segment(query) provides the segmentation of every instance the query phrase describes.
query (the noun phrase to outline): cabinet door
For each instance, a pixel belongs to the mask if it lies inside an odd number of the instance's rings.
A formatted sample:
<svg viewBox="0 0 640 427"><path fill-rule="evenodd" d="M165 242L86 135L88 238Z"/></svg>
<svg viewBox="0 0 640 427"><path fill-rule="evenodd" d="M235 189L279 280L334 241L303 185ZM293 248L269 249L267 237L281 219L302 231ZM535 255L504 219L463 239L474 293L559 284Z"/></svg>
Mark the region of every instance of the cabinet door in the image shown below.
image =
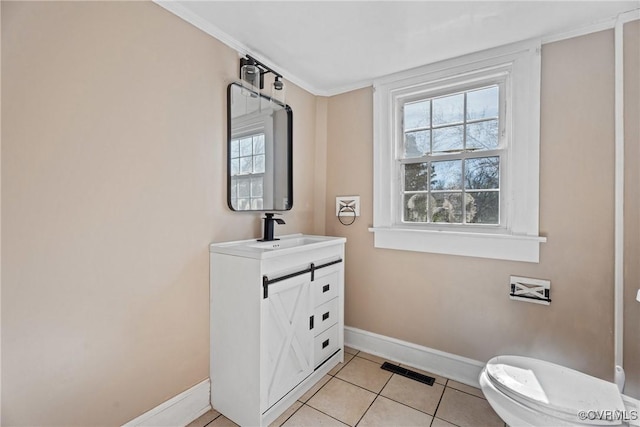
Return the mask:
<svg viewBox="0 0 640 427"><path fill-rule="evenodd" d="M269 285L268 292L268 298L263 299L263 352L265 372L264 380L266 380L267 408L271 406L313 372L313 335L311 319L312 311L310 293L310 275L303 275Z"/></svg>

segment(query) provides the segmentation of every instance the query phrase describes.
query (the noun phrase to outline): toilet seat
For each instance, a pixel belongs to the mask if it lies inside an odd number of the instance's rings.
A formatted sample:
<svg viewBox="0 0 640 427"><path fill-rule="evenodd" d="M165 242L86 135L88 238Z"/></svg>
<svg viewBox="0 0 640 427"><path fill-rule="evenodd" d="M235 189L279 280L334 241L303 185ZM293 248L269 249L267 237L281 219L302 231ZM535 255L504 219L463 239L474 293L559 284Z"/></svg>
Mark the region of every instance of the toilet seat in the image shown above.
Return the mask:
<svg viewBox="0 0 640 427"><path fill-rule="evenodd" d="M580 420L578 416L579 411L616 411L624 412L625 408L622 398L615 384L551 363L531 358L516 356L499 356L490 360L487 364L484 371L486 377L497 390L522 405L534 411L561 419L575 424L620 425L620 420L610 419Z"/></svg>

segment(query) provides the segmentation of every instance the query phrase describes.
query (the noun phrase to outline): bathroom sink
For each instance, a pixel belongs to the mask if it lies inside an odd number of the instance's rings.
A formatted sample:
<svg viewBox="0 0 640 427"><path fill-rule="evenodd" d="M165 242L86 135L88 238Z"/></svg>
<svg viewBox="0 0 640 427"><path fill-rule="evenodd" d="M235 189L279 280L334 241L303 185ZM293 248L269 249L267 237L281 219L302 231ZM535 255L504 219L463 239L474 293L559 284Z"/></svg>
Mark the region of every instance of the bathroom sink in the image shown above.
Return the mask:
<svg viewBox="0 0 640 427"><path fill-rule="evenodd" d="M282 256L302 251L312 250L321 247L330 246L343 243L347 240L342 237L321 236L297 234L279 236L279 240L261 242L254 239L241 241L221 243L214 243L210 245L210 252L227 254L250 258L254 258L261 259Z"/></svg>
<svg viewBox="0 0 640 427"><path fill-rule="evenodd" d="M314 237L298 237L292 238L281 239L273 241L263 242L257 243L249 246L253 248L268 250L278 250L299 247L311 244L318 243L323 241L323 239Z"/></svg>

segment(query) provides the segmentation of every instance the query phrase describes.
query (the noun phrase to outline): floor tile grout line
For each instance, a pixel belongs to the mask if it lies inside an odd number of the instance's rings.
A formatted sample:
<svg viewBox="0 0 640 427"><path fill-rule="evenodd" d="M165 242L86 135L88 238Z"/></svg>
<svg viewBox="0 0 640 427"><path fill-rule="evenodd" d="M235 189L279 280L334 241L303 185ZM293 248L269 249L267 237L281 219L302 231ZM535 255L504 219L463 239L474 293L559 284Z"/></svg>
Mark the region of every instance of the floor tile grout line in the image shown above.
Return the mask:
<svg viewBox="0 0 640 427"><path fill-rule="evenodd" d="M328 380L305 401L297 400L295 401L301 403L301 406L288 417L284 422L279 425L281 426L285 424L293 415L299 411L302 407L307 406L332 418L342 422L336 418L312 406L307 404L310 400L324 388L331 380L331 378L341 379L336 377L337 373L341 371L353 358L351 358L347 363L343 363L343 367L338 370L334 375L327 373L326 375L332 377ZM347 423L342 423L345 424Z"/></svg>
<svg viewBox="0 0 640 427"><path fill-rule="evenodd" d="M406 407L417 411L432 417L432 421L430 425L432 425L436 418L458 427L458 425L441 417L437 417L436 414L444 395L444 389L433 415L427 412L411 406L381 394L383 389L396 374L392 374L380 391L377 393L372 392L369 390L356 384L344 380L340 378L336 378L349 384L353 385L366 391L376 394L375 398L363 413L354 426L357 427L378 398L378 397L382 397ZM341 420L327 413L304 402L298 400L296 401L302 404L288 417L278 426L284 425L293 415L300 411L302 407L306 406L342 423L342 424L349 425ZM222 415L220 414L203 426L205 427L212 423ZM474 397L479 397L469 393L450 387L455 390ZM318 393L329 381L326 382L314 395ZM446 389L448 386L442 386ZM310 397L307 402L312 398Z"/></svg>
<svg viewBox="0 0 640 427"><path fill-rule="evenodd" d="M373 404L381 395L382 390L384 389L391 379L391 378L396 374L392 373L380 390L381 391L377 392L375 397L369 406L364 412L358 421L355 425L357 427L367 413L371 408Z"/></svg>
<svg viewBox="0 0 640 427"><path fill-rule="evenodd" d="M344 382L355 386L363 390L376 394L376 396L372 402L367 409L360 418L356 426L359 424L373 404L378 397L381 396L394 402L406 407L417 411L432 417L432 419L437 418L435 414L442 398L445 390L447 386L439 383L434 382L434 384L437 384L443 387L443 391L441 395L433 415L427 412L417 408L415 408L403 402L401 402L387 396L381 394L384 389L391 380L397 374L393 373L385 383L378 393L374 392L363 387L359 385L338 377L337 376L337 372L335 378ZM374 362L379 364L380 368L382 365L378 362ZM355 357L350 360L356 359ZM364 359L369 361L369 359ZM384 359L388 361L388 359ZM448 377L446 380L448 381ZM456 424L450 423L454 425Z"/></svg>
<svg viewBox="0 0 640 427"><path fill-rule="evenodd" d="M435 416L439 408L447 388L481 399L484 399L476 395L456 388L448 385L450 378L441 377L445 379L445 385L435 381L433 385L438 384L444 388L433 414L427 412L398 401L387 396L382 395L382 392L396 374L393 372L378 392L374 392L364 387L346 380L337 376L347 365L357 357L359 357L364 360L378 364L381 368L382 363L358 356L361 351L357 350L355 354L345 352L345 355L352 355L351 359L347 362L337 371L333 375L328 373L326 374L331 377L357 387L370 393L375 394L375 397L354 425L354 427L358 426L371 408L377 399L381 396L389 400L432 417L431 426L436 418L442 420L455 426L457 425L440 417ZM315 410L348 426L348 424L325 412L308 404L311 399L331 381L331 378L325 383L319 389L304 402L297 400L301 404L280 426L284 425L288 420L305 406ZM403 364L385 358L384 360L401 366ZM217 419L219 416L209 422L208 425Z"/></svg>
<svg viewBox="0 0 640 427"><path fill-rule="evenodd" d="M373 391L368 389L367 388L352 382L342 378L336 376L335 378L344 382L355 386L370 393L372 393L378 395L380 392ZM385 385L386 387L386 382Z"/></svg>
<svg viewBox="0 0 640 427"><path fill-rule="evenodd" d="M381 395L377 394L367 408L363 413L358 420L354 425L354 427L357 427L362 420L366 415L371 408L373 404L378 398Z"/></svg>
<svg viewBox="0 0 640 427"><path fill-rule="evenodd" d="M319 409L305 403L296 411L296 412L302 408L303 406L307 406L312 409L317 411L333 419L338 421L343 424L351 427L355 427L355 425L353 426L351 426L347 423Z"/></svg>
<svg viewBox="0 0 640 427"><path fill-rule="evenodd" d="M303 404L304 404L310 400L330 381L331 381L331 378L333 378L335 378L335 376L333 376L327 373L326 375L332 377L328 380L317 390L305 401L299 400L301 399L295 400L297 401ZM320 381L319 379L318 383ZM321 379L322 380L323 376ZM301 396L302 397L305 395Z"/></svg>
<svg viewBox="0 0 640 427"><path fill-rule="evenodd" d="M335 379L341 381L359 388L370 393L375 394L375 396L371 403L363 413L362 415L354 425L354 427L358 425L369 410L375 401L380 395L381 392L391 379L394 374L392 374L382 387L379 392L376 393L357 384L355 384L342 378L337 377L337 374L343 369L352 361L357 357L356 353L343 367L332 376ZM302 406L306 405L328 416L341 422L344 422L332 416L304 402ZM330 382L328 380L314 395L316 394ZM369 359L360 358L371 362ZM313 396L306 401L309 402ZM301 408L297 408L299 409L294 412L297 412ZM375 363L379 363L377 362L372 362Z"/></svg>
<svg viewBox="0 0 640 427"><path fill-rule="evenodd" d="M439 417L436 417L435 415L433 416L432 425L436 418L449 424L456 427L460 427L459 425L451 422Z"/></svg>
<svg viewBox="0 0 640 427"><path fill-rule="evenodd" d="M376 393L376 396L372 402L367 409L360 418L356 426L360 423L378 397L382 397L399 404L405 407L415 410L431 417L432 419L431 425L436 417L435 412L437 412L437 407L433 414L430 414L427 412L417 408L415 408L403 402L398 401L392 398L381 394L384 389L395 375L399 375L393 372L392 374L382 387L379 392ZM437 384L443 386L443 391L440 397L438 407L447 386L434 381L434 384ZM354 384L348 381L342 380L350 384L352 384L364 390L371 391L357 384ZM382 367L381 363L379 366ZM450 423L454 425L456 424ZM400 364L397 365L400 366Z"/></svg>
<svg viewBox="0 0 640 427"><path fill-rule="evenodd" d="M397 403L403 406L414 410L435 418L435 414L431 414L423 410L414 407L407 404L394 399L390 397L383 395L379 396L387 399L395 403Z"/></svg>
<svg viewBox="0 0 640 427"><path fill-rule="evenodd" d="M434 411L434 419L437 415L437 413L445 393L447 389L447 386L444 386L443 391L438 402ZM448 422L449 421L445 420L446 421ZM441 419L443 419L442 417Z"/></svg>
<svg viewBox="0 0 640 427"><path fill-rule="evenodd" d="M432 417L432 418L436 418L435 414L435 410L433 415L423 410L419 409L400 401L394 399L394 398L380 394L378 395L382 397L399 404L403 406L417 411ZM444 393L444 387L446 386L443 386L443 395ZM438 383L438 384L442 386L443 385ZM381 392L379 393L382 393L382 389ZM441 397L439 398L442 398L442 394ZM395 375L397 374L392 374Z"/></svg>
<svg viewBox="0 0 640 427"><path fill-rule="evenodd" d="M215 417L203 426L204 427L205 427L212 423L222 415L221 413L218 413L218 416ZM212 408L212 410L216 410L214 409Z"/></svg>
<svg viewBox="0 0 640 427"><path fill-rule="evenodd" d="M443 391L433 415L420 409L410 406L405 403L384 395L381 393L391 380L396 373L392 373L392 374L382 387L379 392L374 392L350 381L327 374L328 375L339 380L357 387L363 390L376 394L376 396L365 412L363 414L355 425L359 424L378 397L382 397L406 407L420 412L430 416L434 419L438 418L453 425L457 425L452 422L436 416L437 411L444 395L445 388L450 388L456 391L475 397L482 399L484 399L473 394L451 387L443 385L439 383L435 383L443 386ZM301 405L286 419L278 426L282 426L286 422L305 405L337 420L338 419L312 406L307 404L321 389L325 387L330 380L329 380L324 384L305 402L296 399ZM203 426L206 427L222 415L220 414Z"/></svg>
<svg viewBox="0 0 640 427"><path fill-rule="evenodd" d="M350 425L343 421L315 407L307 404L312 398L314 396L332 380L328 380L323 386L318 389L315 394L306 401L308 402L303 402L303 405L294 412L294 413L299 411L305 405L315 410L336 420L345 425ZM337 380L342 381L348 384L350 384L371 393L375 393L358 385L337 377L334 374L333 378ZM349 363L356 357L354 356L350 361L344 364L344 365L336 374L340 371ZM362 418L361 416L360 418L353 427L357 426ZM371 404L363 414L363 417L369 409Z"/></svg>
<svg viewBox="0 0 640 427"><path fill-rule="evenodd" d="M449 388L458 392L466 394L470 396L485 400L487 400L483 398L475 395L449 386L445 386L445 389L444 389L433 416L435 420L436 417L446 422L455 426L459 426L458 425L450 421L440 417L437 417L436 415L441 403L447 388Z"/></svg>
<svg viewBox="0 0 640 427"><path fill-rule="evenodd" d="M279 427L283 426L285 423L305 405L305 403L298 400L296 400L296 402L300 402L302 404L288 417L281 423L277 426Z"/></svg>
<svg viewBox="0 0 640 427"><path fill-rule="evenodd" d="M454 387L449 386L445 386L447 387L462 393L485 400L487 399L485 397L481 397L476 395L472 393L467 392L463 390L460 390Z"/></svg>
<svg viewBox="0 0 640 427"><path fill-rule="evenodd" d="M436 415L441 403L447 388L450 388L458 392L464 393L470 396L477 397L475 398L484 399L470 393L465 392L461 390L459 390L453 387L445 386L445 389L444 389L442 394L435 411L434 416L434 420L437 416ZM455 426L459 426L458 425L444 418L440 417L437 417L440 419L446 422Z"/></svg>
<svg viewBox="0 0 640 427"><path fill-rule="evenodd" d="M394 376L399 374L393 373L389 380L385 384L378 395L409 408L413 409L427 415L432 417L432 422L436 418L435 414L437 411L437 406L434 414L430 414L427 412L417 408L415 408L403 402L398 401L390 397L381 394L384 389ZM443 386L443 391L440 397L441 400L447 386L436 382L434 377L434 384L431 385L425 384L432 387L436 384ZM402 366L401 365L398 361L398 366ZM445 378L447 382L448 382L448 378ZM403 378L405 376L399 375ZM427 370L423 372L428 372ZM438 404L439 406L440 400Z"/></svg>
<svg viewBox="0 0 640 427"><path fill-rule="evenodd" d="M378 364L379 368L383 365L378 361L374 361L357 355L361 351L357 351L356 354L346 353L352 356L350 360L343 364L341 368L333 374L327 373L328 376L357 387L370 393L375 394L375 397L354 425L358 426L371 408L377 399L381 396L389 400L432 417L431 425L437 418L451 424L457 425L440 417L435 416L437 413L447 388L450 388L458 392L481 399L483 398L472 393L467 392L448 385L449 379L445 377L446 383L442 384L434 381L434 383L443 386L443 390L433 415L427 412L411 406L382 394L384 389L396 374L392 373L378 392L374 392L364 387L341 378L337 377L338 373L357 357L359 357L364 360ZM327 413L312 406L307 403L321 390L328 384L330 379L324 384L304 402L300 400L295 401L301 404L293 413L282 422L279 426L283 425L305 406L306 406L342 423L348 425L337 418ZM219 412L218 415L207 423L204 427L208 426L223 415ZM401 366L401 363L385 359L385 360Z"/></svg>
<svg viewBox="0 0 640 427"><path fill-rule="evenodd" d="M341 362L343 366L337 371L333 374L327 373L327 375L334 377L349 363L356 357L356 355L352 355L351 359L348 360L350 361L345 362ZM349 354L351 355L350 353L346 353L344 354ZM337 364L336 367L338 366Z"/></svg>

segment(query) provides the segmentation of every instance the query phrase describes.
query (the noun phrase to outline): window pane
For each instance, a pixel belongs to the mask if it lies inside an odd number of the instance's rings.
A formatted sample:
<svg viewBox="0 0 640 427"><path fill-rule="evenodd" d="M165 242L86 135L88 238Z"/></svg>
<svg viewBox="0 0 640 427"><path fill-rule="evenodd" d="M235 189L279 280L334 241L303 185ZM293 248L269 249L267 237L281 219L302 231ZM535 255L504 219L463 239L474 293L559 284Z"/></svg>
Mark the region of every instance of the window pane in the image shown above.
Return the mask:
<svg viewBox="0 0 640 427"><path fill-rule="evenodd" d="M252 199L251 202L251 208L254 210L262 210L263 208L263 199L261 198L257 198L259 199Z"/></svg>
<svg viewBox="0 0 640 427"><path fill-rule="evenodd" d="M438 98L433 99L433 125L438 125L462 122L464 117L464 93L455 95Z"/></svg>
<svg viewBox="0 0 640 427"><path fill-rule="evenodd" d="M232 140L231 143L231 149L230 156L231 158L235 158L239 157L239 140Z"/></svg>
<svg viewBox="0 0 640 427"><path fill-rule="evenodd" d="M240 174L250 174L252 171L253 166L252 163L252 157L244 157L240 158Z"/></svg>
<svg viewBox="0 0 640 427"><path fill-rule="evenodd" d="M262 154L265 152L264 133L253 138L253 154Z"/></svg>
<svg viewBox="0 0 640 427"><path fill-rule="evenodd" d="M427 222L428 218L427 215L428 209L427 211L428 195L426 194L404 194L404 221L409 222Z"/></svg>
<svg viewBox="0 0 640 427"><path fill-rule="evenodd" d="M433 130L433 152L435 153L439 152L460 151L463 149L463 143L464 137L462 125L458 126L447 127Z"/></svg>
<svg viewBox="0 0 640 427"><path fill-rule="evenodd" d="M420 128L430 127L430 103L428 100L419 102L404 104L404 129L406 130Z"/></svg>
<svg viewBox="0 0 640 427"><path fill-rule="evenodd" d="M421 157L429 152L430 140L430 131L419 131L417 132L409 132L405 134L404 158L410 158Z"/></svg>
<svg viewBox="0 0 640 427"><path fill-rule="evenodd" d="M486 118L498 117L499 93L498 86L494 86L488 88L472 91L467 93L467 119L470 120Z"/></svg>
<svg viewBox="0 0 640 427"><path fill-rule="evenodd" d="M465 160L465 189L498 189L500 183L499 164L500 162L499 157L487 157L483 158L475 158Z"/></svg>
<svg viewBox="0 0 640 427"><path fill-rule="evenodd" d="M250 199L248 198L244 198L242 199L238 199L237 202L237 206L238 206L237 210L249 210L251 209L250 204Z"/></svg>
<svg viewBox="0 0 640 427"><path fill-rule="evenodd" d="M240 156L250 156L252 153L252 138L246 138L240 140Z"/></svg>
<svg viewBox="0 0 640 427"><path fill-rule="evenodd" d="M250 197L250 184L249 180L245 179L240 179L238 182L238 197L241 198L246 198Z"/></svg>
<svg viewBox="0 0 640 427"><path fill-rule="evenodd" d="M230 161L231 167L231 175L234 176L239 174L240 164L240 160L238 159L233 159Z"/></svg>
<svg viewBox="0 0 640 427"><path fill-rule="evenodd" d="M262 155L258 155L253 158L253 164L254 162L253 168L253 172L256 173L264 173L265 171L265 156L263 153Z"/></svg>
<svg viewBox="0 0 640 427"><path fill-rule="evenodd" d="M237 179L231 179L230 187L231 193L231 198L233 199L237 198Z"/></svg>
<svg viewBox="0 0 640 427"><path fill-rule="evenodd" d="M428 163L420 163L416 164L408 164L404 166L405 191L427 191L428 189L429 182Z"/></svg>
<svg viewBox="0 0 640 427"><path fill-rule="evenodd" d="M466 149L494 149L498 147L498 120L489 120L487 121L479 122L467 125L467 134Z"/></svg>
<svg viewBox="0 0 640 427"><path fill-rule="evenodd" d="M467 192L467 222L481 224L499 224L499 192L495 191L487 192L488 191Z"/></svg>
<svg viewBox="0 0 640 427"><path fill-rule="evenodd" d="M461 223L462 219L462 193L436 193L430 198L431 206L431 220L435 223Z"/></svg>
<svg viewBox="0 0 640 427"><path fill-rule="evenodd" d="M449 161L432 162L431 165L432 169L431 176L431 190L457 190L462 188L462 160L453 160Z"/></svg>
<svg viewBox="0 0 640 427"><path fill-rule="evenodd" d="M262 197L263 193L263 178L252 178L251 181L251 197Z"/></svg>

